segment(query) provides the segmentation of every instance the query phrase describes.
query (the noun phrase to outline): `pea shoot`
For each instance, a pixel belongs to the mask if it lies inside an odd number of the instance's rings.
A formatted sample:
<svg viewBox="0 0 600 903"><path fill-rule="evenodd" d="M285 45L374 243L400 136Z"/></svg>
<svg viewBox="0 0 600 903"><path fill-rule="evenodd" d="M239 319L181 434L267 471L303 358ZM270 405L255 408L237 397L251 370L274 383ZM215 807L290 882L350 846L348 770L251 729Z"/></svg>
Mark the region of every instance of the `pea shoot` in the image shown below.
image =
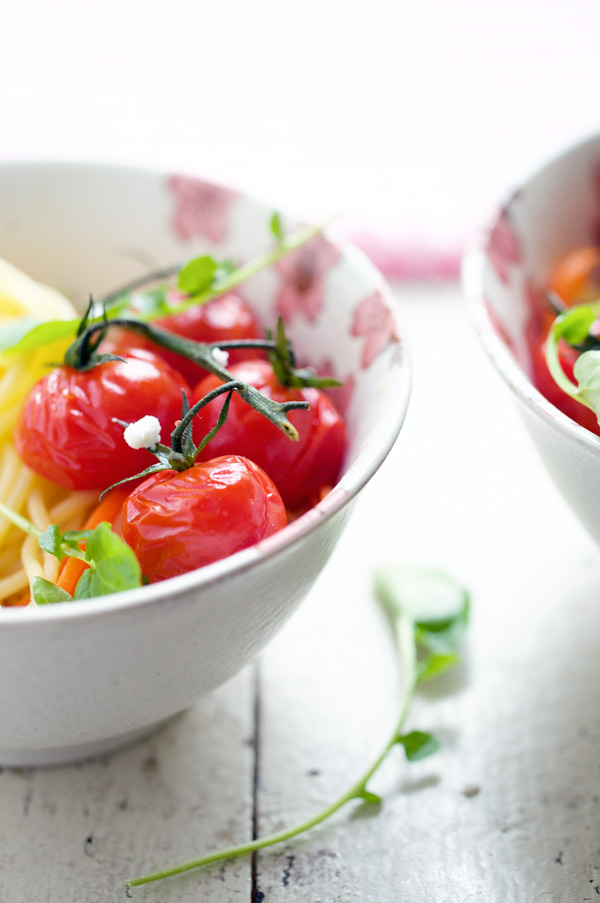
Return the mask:
<svg viewBox="0 0 600 903"><path fill-rule="evenodd" d="M313 816L299 824L253 841L204 855L194 860L126 881L128 888L156 881L217 862L246 855L291 839L322 823L350 802L382 803L381 798L367 788L370 780L395 747L401 746L408 762L421 760L437 751L439 743L431 733L416 730L404 731L414 695L419 683L433 678L459 662L459 649L469 618L469 594L452 578L443 572L413 567L394 567L379 570L375 577L375 592L388 617L396 641L401 671L401 695L399 719L389 739L375 760L344 794Z"/></svg>
<svg viewBox="0 0 600 903"><path fill-rule="evenodd" d="M34 602L39 605L92 598L142 586L141 568L133 551L111 528L110 524L103 522L92 530L70 531L61 532L59 525L53 524L43 531L0 501L0 514L24 532L37 538L40 549L56 557L60 564L65 556L79 559L88 566L78 582L73 596L61 587L39 576L34 577L32 583L32 594Z"/></svg>

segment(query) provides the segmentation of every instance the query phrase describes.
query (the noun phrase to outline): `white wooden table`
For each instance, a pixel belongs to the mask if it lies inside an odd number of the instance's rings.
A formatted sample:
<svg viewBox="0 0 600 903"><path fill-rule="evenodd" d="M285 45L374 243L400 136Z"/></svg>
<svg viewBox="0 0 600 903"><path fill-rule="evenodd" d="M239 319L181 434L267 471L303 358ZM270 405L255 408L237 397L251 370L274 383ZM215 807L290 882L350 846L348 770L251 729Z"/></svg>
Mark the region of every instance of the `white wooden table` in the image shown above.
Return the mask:
<svg viewBox="0 0 600 903"><path fill-rule="evenodd" d="M289 845L128 892L141 903L230 902L300 903L480 903L583 903L600 897L600 554L559 497L540 464L509 395L477 344L457 287L398 287L398 299L411 336L415 374L411 411L395 449L362 498L336 553L304 605L254 665L146 742L103 760L70 768L0 772L0 903L109 903L127 898L124 879L265 833L306 818L348 787L369 763L395 724L398 698L396 665L388 630L370 591L373 565L398 560L444 567L471 589L474 606L464 668L418 697L409 726L434 731L444 746L434 757L412 765L395 752L370 786L386 798L381 811L358 814L352 804L327 823Z"/></svg>

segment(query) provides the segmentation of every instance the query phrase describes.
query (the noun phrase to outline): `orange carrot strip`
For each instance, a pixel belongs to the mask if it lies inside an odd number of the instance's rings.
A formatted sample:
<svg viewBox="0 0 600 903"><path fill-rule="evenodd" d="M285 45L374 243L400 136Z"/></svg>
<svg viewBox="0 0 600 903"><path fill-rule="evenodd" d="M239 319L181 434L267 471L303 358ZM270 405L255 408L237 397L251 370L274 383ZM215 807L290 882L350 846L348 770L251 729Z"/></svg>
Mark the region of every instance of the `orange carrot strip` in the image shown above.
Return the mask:
<svg viewBox="0 0 600 903"><path fill-rule="evenodd" d="M9 601L4 601L2 604L3 607L12 607L25 606L29 604L30 600L30 593L28 592L21 596Z"/></svg>
<svg viewBox="0 0 600 903"><path fill-rule="evenodd" d="M131 489L123 487L115 487L111 492L106 494L97 507L93 510L82 529L93 529L104 521L113 525L119 514L123 503ZM60 570L57 585L73 595L77 583L83 573L89 566L78 558L66 558L63 562Z"/></svg>

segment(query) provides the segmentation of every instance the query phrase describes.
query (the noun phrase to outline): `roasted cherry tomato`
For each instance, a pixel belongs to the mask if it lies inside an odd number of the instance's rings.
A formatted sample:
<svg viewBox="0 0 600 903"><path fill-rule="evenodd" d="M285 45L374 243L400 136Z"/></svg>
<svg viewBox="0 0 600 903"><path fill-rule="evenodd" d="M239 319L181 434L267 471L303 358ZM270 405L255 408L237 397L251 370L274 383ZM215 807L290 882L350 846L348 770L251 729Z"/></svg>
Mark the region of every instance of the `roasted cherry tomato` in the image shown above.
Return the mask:
<svg viewBox="0 0 600 903"><path fill-rule="evenodd" d="M103 363L87 371L79 371L65 366L54 369L32 389L15 430L15 442L21 458L35 472L66 489L103 489L115 482L135 474L156 461L146 449L132 449L125 443L122 426L112 421L114 417L130 423L151 413L159 419L165 438L169 435L182 412L182 391L190 392L185 380L163 360L151 352L139 349L129 352L126 360Z"/></svg>
<svg viewBox="0 0 600 903"><path fill-rule="evenodd" d="M194 341L210 343L231 340L258 338L264 337L254 313L240 297L234 294L227 294L202 305L196 305L183 312L155 320L152 325ZM110 331L101 349L118 354L130 348L143 348L151 350L165 360L185 377L192 386L206 375L206 371L188 359L161 347L131 331L114 329ZM258 357L261 353L254 349L232 349L229 353L229 364ZM174 298L174 303L182 299Z"/></svg>
<svg viewBox="0 0 600 903"><path fill-rule="evenodd" d="M550 291L554 291L567 306L584 303L589 303L600 299L600 248L593 246L584 246L570 252L560 259L553 269L549 280L548 287Z"/></svg>
<svg viewBox="0 0 600 903"><path fill-rule="evenodd" d="M144 575L153 582L182 574L223 558L252 545L282 528L287 522L284 505L273 483L256 464L240 456L223 456L194 466L182 472L168 470L151 475L135 488L122 505L122 531L124 539L136 553Z"/></svg>
<svg viewBox="0 0 600 903"><path fill-rule="evenodd" d="M288 507L294 507L311 498L323 488L334 484L340 471L345 445L345 431L344 422L330 398L320 390L313 388L291 389L283 387L278 383L270 363L262 359L238 363L229 369L232 375L277 401L304 400L310 404L310 410L294 410L287 416L299 432L299 441L294 442L236 394L232 396L227 420L202 453L203 459L224 454L240 454L254 461L271 477ZM194 436L197 443L216 424L223 402L223 397L216 399L199 412L194 421ZM221 383L216 377L208 376L197 385L193 392L193 402L197 401Z"/></svg>
<svg viewBox="0 0 600 903"><path fill-rule="evenodd" d="M561 390L552 377L547 367L545 355L546 342L543 338L532 350L533 382L544 397L570 418L589 430L600 435L600 427L595 413L586 406L581 404ZM578 351L562 340L559 345L559 360L566 375L572 382L577 383L573 373L573 369L578 356Z"/></svg>

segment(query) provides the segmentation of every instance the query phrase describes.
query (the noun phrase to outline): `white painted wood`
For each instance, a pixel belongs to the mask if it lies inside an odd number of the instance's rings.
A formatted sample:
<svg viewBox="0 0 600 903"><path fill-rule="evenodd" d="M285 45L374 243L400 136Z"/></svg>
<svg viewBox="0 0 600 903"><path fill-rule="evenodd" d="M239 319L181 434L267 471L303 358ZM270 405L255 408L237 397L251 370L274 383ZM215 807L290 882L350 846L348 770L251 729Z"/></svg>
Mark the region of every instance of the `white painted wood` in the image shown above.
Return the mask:
<svg viewBox="0 0 600 903"><path fill-rule="evenodd" d="M429 289L397 292L411 332L415 371L413 406L398 445L363 499L336 554L311 597L263 656L260 833L265 833L309 816L342 792L362 772L393 726L394 671L389 654L389 638L369 589L369 576L375 561L403 561L442 566L473 590L473 615L464 670L420 696L410 726L433 730L443 742L442 752L422 763L407 765L398 751L371 786L386 797L381 812L360 817L353 806L303 840L259 855L258 886L268 903L283 901L399 903L593 901L600 892L599 692L600 688L600 556L542 470L509 395L477 345L457 290Z"/></svg>
<svg viewBox="0 0 600 903"><path fill-rule="evenodd" d="M45 770L4 770L0 775L0 900L4 903L107 903L126 899L125 880L245 840L250 836L252 808L252 675L246 671L173 722L165 731L132 748L97 762ZM142 903L244 900L250 899L250 873L248 863L241 861L230 866L135 889L129 893Z"/></svg>
<svg viewBox="0 0 600 903"><path fill-rule="evenodd" d="M433 730L443 742L442 752L419 764L407 765L398 750L371 785L386 798L382 811L358 814L352 806L305 838L258 856L257 903L539 903L594 903L600 886L599 690L600 686L600 556L543 472L510 398L476 343L457 289L426 288L397 291L411 334L415 368L413 405L399 443L358 506L347 533L309 598L262 657L259 821L261 834L305 818L347 788L386 740L396 718L397 670L388 630L370 594L370 574L376 561L418 562L447 568L473 590L473 615L464 670L422 696L414 709L410 726ZM125 898L124 878L250 837L252 806L252 680L246 672L152 739L102 762L45 771L0 773L0 903L107 903ZM251 901L251 861L243 860L130 892L141 903Z"/></svg>

